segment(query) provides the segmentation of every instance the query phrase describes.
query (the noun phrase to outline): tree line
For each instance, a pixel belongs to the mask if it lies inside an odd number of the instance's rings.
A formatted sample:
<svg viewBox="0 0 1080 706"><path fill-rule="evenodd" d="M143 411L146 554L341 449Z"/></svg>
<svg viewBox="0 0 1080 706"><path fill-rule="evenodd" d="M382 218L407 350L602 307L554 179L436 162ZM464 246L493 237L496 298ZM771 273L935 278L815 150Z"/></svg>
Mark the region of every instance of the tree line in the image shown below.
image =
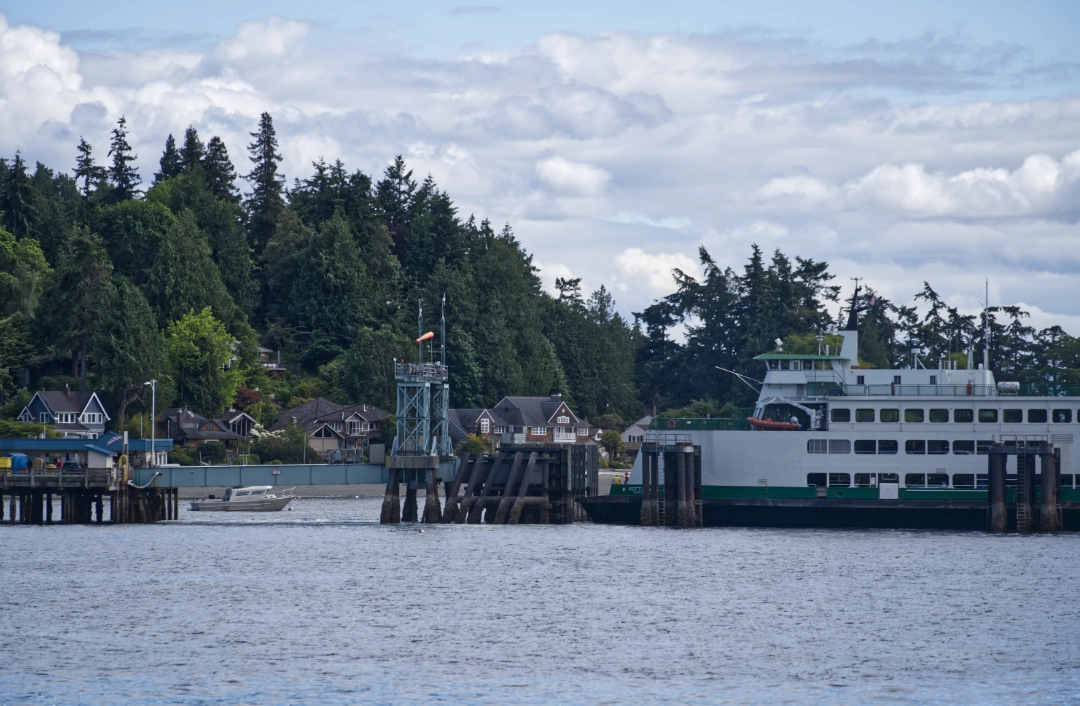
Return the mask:
<svg viewBox="0 0 1080 706"><path fill-rule="evenodd" d="M506 395L564 394L578 414L614 427L638 417L644 401L667 409L720 410L746 404L753 394L717 366L759 377L753 358L781 338L796 346L836 323L829 312L841 294L825 263L775 253L769 261L755 245L742 272L720 268L704 248L699 252L705 275L700 280L675 270L673 292L625 320L605 287L583 293L580 279L558 279L555 296L543 292L536 268L510 227L459 214L453 200L430 176L418 179L399 155L378 178L321 159L287 185L272 117L263 113L246 148L253 168L240 176L221 137L205 140L190 126L179 141L168 135L154 175L146 182L136 167L126 119L116 122L103 160L84 138L75 146L72 172L26 163L20 153L0 163L0 416L15 417L31 395L20 379L26 365L35 371L36 386L100 390L118 428L145 422L150 400L144 381L158 379L158 406L184 406L211 417L235 405L269 425L278 411L321 395L342 403L367 403L394 411L393 360L415 358L417 306L435 323L445 294L452 406L489 407ZM981 321L949 308L927 284L910 305L896 305L868 290L873 299L860 324L863 362L881 367L902 364L917 346L926 360L962 356L985 345ZM1055 389L1080 384L1078 341L1057 327L1037 332L1025 323L1026 313L1014 307L990 308L991 364L1001 377ZM284 380L269 379L260 363L260 347L280 352L291 370ZM676 325L686 326L685 341L671 338Z"/></svg>

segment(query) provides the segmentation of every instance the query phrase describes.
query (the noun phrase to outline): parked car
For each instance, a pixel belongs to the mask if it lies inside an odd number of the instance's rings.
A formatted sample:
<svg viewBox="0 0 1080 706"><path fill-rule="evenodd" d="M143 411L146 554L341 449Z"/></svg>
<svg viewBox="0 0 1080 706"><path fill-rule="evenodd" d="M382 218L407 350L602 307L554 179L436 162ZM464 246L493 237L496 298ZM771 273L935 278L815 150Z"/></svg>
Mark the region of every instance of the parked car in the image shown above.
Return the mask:
<svg viewBox="0 0 1080 706"><path fill-rule="evenodd" d="M84 470L84 465L78 462L74 461L67 461L63 463L62 470L68 471L69 470Z"/></svg>

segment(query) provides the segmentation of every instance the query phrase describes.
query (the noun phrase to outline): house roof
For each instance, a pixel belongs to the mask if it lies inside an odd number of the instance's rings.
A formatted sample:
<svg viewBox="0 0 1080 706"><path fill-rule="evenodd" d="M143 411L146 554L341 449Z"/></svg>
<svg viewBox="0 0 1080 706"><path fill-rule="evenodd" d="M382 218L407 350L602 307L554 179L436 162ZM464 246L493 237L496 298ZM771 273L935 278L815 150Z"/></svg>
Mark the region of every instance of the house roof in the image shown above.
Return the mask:
<svg viewBox="0 0 1080 706"><path fill-rule="evenodd" d="M174 438L182 438L208 441L213 440L224 441L242 439L239 435L228 428L226 423L219 420L208 419L185 408L169 408L157 416L156 421L160 423L166 421L170 422L170 432Z"/></svg>
<svg viewBox="0 0 1080 706"><path fill-rule="evenodd" d="M346 419L352 416L356 416L368 422L381 421L391 414L383 410L372 405L364 404L355 404L357 405L346 406L342 410L345 414Z"/></svg>
<svg viewBox="0 0 1080 706"><path fill-rule="evenodd" d="M247 417L252 423L259 423L255 418L243 411L231 410L226 412L216 420L227 424L231 424L242 417Z"/></svg>
<svg viewBox="0 0 1080 706"><path fill-rule="evenodd" d="M494 416L501 417L500 421L517 426L546 426L565 401L560 396L555 395L548 397L505 397L491 410ZM584 422L574 414L571 410L572 423Z"/></svg>
<svg viewBox="0 0 1080 706"><path fill-rule="evenodd" d="M66 391L40 391L34 394L53 412L74 413L81 414L93 399L97 397L96 392L92 391ZM99 399L98 404L105 413L106 419L110 419Z"/></svg>
<svg viewBox="0 0 1080 706"><path fill-rule="evenodd" d="M653 419L652 415L646 415L622 431L626 432L636 427L643 429L648 429Z"/></svg>
<svg viewBox="0 0 1080 706"><path fill-rule="evenodd" d="M278 431L287 427L294 422L303 428L318 420L329 420L335 413L340 420L340 413L347 408L324 398L320 397L293 408L282 410L277 416L271 431Z"/></svg>

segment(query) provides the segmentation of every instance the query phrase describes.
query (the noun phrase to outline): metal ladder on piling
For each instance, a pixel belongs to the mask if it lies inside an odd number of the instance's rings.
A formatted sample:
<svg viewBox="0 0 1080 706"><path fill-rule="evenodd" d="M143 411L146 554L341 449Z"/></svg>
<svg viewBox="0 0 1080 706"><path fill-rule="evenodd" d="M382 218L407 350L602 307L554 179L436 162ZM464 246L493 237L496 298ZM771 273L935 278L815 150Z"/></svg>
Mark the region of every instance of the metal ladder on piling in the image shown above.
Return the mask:
<svg viewBox="0 0 1080 706"><path fill-rule="evenodd" d="M1022 533L1031 531L1031 518L1029 514L1030 504L1027 494L1027 483L1025 482L1026 472L1026 467L1022 469L1018 469L1016 489L1016 523L1017 531ZM1022 463L1028 463L1025 458Z"/></svg>

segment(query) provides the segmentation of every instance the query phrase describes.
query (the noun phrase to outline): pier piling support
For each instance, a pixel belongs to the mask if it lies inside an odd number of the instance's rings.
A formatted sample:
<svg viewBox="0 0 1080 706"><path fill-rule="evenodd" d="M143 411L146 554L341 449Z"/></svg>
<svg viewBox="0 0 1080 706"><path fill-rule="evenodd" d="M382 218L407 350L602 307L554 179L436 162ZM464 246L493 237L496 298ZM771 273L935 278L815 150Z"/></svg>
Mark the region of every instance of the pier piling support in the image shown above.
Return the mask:
<svg viewBox="0 0 1080 706"><path fill-rule="evenodd" d="M484 477L478 496L474 498L473 503L469 509L467 520L467 524L481 524L486 508L486 499L494 494L494 482L500 469L507 457L505 454L500 453L490 465L487 473Z"/></svg>
<svg viewBox="0 0 1080 706"><path fill-rule="evenodd" d="M527 465L523 475L521 478L517 496L509 515L508 524L518 524L522 512L525 506L526 500L526 496L530 483L530 479L532 474L539 454L535 451L530 453Z"/></svg>
<svg viewBox="0 0 1080 706"><path fill-rule="evenodd" d="M505 524L510 509L512 488L516 485L519 479L521 471L521 462L524 456L523 452L517 452L514 457L513 464L506 484L504 488L503 495L493 518L492 524Z"/></svg>
<svg viewBox="0 0 1080 706"><path fill-rule="evenodd" d="M425 502L423 514L423 522L431 524L442 522L442 515L438 493L439 484L437 478L437 473L436 469L431 469L426 472ZM448 496L447 502L448 504L452 502Z"/></svg>
<svg viewBox="0 0 1080 706"><path fill-rule="evenodd" d="M1062 523L1059 504L1059 493L1060 479L1058 459L1053 450L1049 450L1040 454L1041 468L1041 497L1039 519L1039 529L1043 532L1059 532L1062 528Z"/></svg>
<svg viewBox="0 0 1080 706"><path fill-rule="evenodd" d="M402 510L401 517L402 522L418 522L417 488L418 484L417 471L406 471L406 493L404 506Z"/></svg>
<svg viewBox="0 0 1080 706"><path fill-rule="evenodd" d="M469 452L463 452L459 458L457 471L453 480L448 486L446 490L446 497L445 506L442 518L442 523L454 523L459 509L459 504L458 497L461 485L463 484L469 468L469 464L470 456Z"/></svg>
<svg viewBox="0 0 1080 706"><path fill-rule="evenodd" d="M996 453L992 451L988 457L988 531L995 533L1004 533L1007 528L1007 517L1005 501L1005 481L1007 456L1003 453Z"/></svg>

